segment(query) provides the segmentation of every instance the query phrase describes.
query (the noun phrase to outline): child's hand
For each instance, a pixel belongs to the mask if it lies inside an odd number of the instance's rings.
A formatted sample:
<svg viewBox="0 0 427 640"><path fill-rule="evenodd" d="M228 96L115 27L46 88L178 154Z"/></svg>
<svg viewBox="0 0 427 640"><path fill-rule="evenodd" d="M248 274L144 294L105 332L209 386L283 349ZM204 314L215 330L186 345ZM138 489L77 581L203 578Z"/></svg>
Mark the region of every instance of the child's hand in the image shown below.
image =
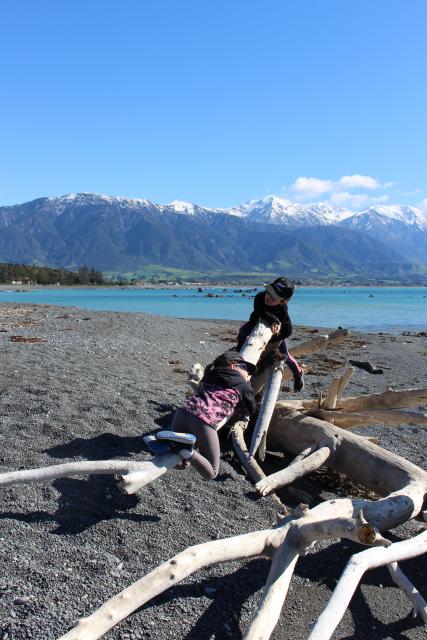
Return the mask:
<svg viewBox="0 0 427 640"><path fill-rule="evenodd" d="M276 322L272 324L271 327L270 326L273 335L277 335L280 331L280 328L281 326L279 322Z"/></svg>

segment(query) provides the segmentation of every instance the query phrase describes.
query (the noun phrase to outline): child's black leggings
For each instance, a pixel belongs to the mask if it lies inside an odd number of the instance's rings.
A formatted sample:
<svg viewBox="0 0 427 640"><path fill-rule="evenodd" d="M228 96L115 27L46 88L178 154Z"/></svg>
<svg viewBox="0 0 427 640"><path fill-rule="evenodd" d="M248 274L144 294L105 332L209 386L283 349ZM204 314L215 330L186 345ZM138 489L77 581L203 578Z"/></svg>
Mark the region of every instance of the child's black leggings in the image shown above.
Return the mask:
<svg viewBox="0 0 427 640"><path fill-rule="evenodd" d="M220 460L220 448L218 435L215 429L200 419L182 409L178 409L175 414L172 423L172 429L177 432L192 433L196 438L196 446L198 450L194 450L193 456L189 460L190 464L207 480L213 479L218 475Z"/></svg>

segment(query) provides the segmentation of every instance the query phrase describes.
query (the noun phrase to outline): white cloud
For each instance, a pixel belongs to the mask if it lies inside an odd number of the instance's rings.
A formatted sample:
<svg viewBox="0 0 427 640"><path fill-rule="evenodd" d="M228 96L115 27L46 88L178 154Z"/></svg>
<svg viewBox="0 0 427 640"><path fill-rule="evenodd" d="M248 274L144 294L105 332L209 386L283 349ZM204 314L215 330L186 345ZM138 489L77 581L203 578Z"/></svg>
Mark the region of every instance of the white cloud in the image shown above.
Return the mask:
<svg viewBox="0 0 427 640"><path fill-rule="evenodd" d="M298 177L291 186L283 186L281 196L304 206L317 203L321 201L333 206L346 208L352 210L361 210L371 205L387 203L391 200L395 200L397 195L407 197L423 193L419 188L406 193L401 190L395 182L389 181L382 182L372 176L358 174L342 175L337 180L303 176ZM417 206L427 213L427 197Z"/></svg>
<svg viewBox="0 0 427 640"><path fill-rule="evenodd" d="M351 193L347 191L333 192L329 199L329 203L336 206L344 206L351 209L362 209L367 207L372 204L378 204L385 203L389 200L386 194L379 196L371 196L367 194L355 193Z"/></svg>
<svg viewBox="0 0 427 640"><path fill-rule="evenodd" d="M379 182L373 177L356 174L352 175L342 176L336 184L338 184L342 187L348 189L355 189L359 188L372 190L380 188Z"/></svg>
<svg viewBox="0 0 427 640"><path fill-rule="evenodd" d="M292 191L304 197L310 197L319 196L323 194L331 191L333 186L333 181L329 180L324 180L317 178L309 177L299 177L294 183L291 187L291 191Z"/></svg>

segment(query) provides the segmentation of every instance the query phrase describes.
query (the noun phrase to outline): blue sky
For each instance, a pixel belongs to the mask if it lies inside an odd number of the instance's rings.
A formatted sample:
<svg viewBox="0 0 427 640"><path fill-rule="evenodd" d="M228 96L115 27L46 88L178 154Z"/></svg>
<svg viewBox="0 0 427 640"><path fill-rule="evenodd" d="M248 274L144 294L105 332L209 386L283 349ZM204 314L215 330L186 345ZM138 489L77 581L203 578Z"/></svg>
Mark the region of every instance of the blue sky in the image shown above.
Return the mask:
<svg viewBox="0 0 427 640"><path fill-rule="evenodd" d="M426 0L183 0L0 0L0 151L0 205L12 204L40 197L82 191L146 198L161 204L177 198L213 207L230 206L271 193L302 202L322 200L358 209L370 202L423 204L427 209L427 117L427 4Z"/></svg>

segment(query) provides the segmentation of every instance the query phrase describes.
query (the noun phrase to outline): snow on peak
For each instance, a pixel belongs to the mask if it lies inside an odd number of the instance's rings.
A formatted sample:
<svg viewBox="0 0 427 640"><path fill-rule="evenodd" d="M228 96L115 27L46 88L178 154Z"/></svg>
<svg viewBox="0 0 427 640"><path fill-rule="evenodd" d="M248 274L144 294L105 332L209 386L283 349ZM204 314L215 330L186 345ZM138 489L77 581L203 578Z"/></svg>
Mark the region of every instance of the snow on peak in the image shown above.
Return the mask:
<svg viewBox="0 0 427 640"><path fill-rule="evenodd" d="M427 211L408 205L385 205L373 204L359 212L333 206L326 202L302 204L274 195L267 195L230 208L210 208L179 200L174 200L167 205L155 204L146 199L131 198L86 192L81 192L43 199L53 204L56 215L60 215L69 204L76 208L91 205L105 204L123 209L129 208L137 213L147 207L159 213L170 212L195 217L207 214L223 214L238 217L248 222L285 226L288 230L304 226L325 225L332 225L336 224L354 228L371 228L373 224L385 227L399 223L415 229L427 230Z"/></svg>
<svg viewBox="0 0 427 640"><path fill-rule="evenodd" d="M191 203L184 201L177 200L173 200L166 206L173 208L173 210L177 213L181 213L190 215L194 215L195 213L195 206Z"/></svg>
<svg viewBox="0 0 427 640"><path fill-rule="evenodd" d="M351 213L340 209L335 209L329 205L322 203L306 206L299 204L278 196L269 195L257 200L252 200L242 205L228 210L229 213L242 217L249 221L285 225L291 227L332 224L343 217Z"/></svg>
<svg viewBox="0 0 427 640"><path fill-rule="evenodd" d="M353 215L354 219L370 217L381 218L386 222L398 221L407 225L418 227L421 229L427 229L427 214L419 209L409 205L371 205L366 209Z"/></svg>
<svg viewBox="0 0 427 640"><path fill-rule="evenodd" d="M127 206L146 206L151 204L147 199L129 198L122 196L113 196L88 192L79 192L77 193L73 193L58 197L49 197L48 200L61 204L72 203L78 205L84 205L89 203L93 204L100 203L107 203L112 205Z"/></svg>

